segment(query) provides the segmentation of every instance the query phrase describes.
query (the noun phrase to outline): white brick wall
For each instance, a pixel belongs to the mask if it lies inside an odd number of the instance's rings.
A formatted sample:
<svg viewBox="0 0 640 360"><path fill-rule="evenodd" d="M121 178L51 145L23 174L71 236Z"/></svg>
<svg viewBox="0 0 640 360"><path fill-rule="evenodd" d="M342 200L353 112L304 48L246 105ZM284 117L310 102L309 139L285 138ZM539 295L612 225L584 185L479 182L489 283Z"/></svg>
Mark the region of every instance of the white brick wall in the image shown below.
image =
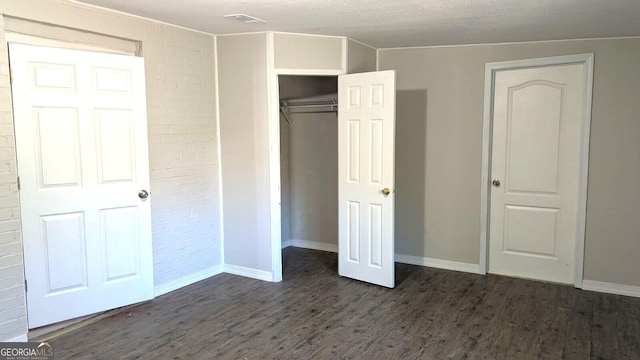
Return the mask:
<svg viewBox="0 0 640 360"><path fill-rule="evenodd" d="M19 203L17 188L17 176L14 135L11 111L11 95L8 71L8 53L4 36L4 31L0 31L0 340L14 338L25 333L26 325L26 317L22 252ZM0 29L4 29L3 19L0 17Z"/></svg>
<svg viewBox="0 0 640 360"><path fill-rule="evenodd" d="M212 36L196 34L177 28L150 23L145 28L147 38L163 39L162 42L145 42L143 48L147 71L147 94L149 122L150 155L155 283L160 285L221 263L221 249L218 183L218 161L216 136L214 72L215 58Z"/></svg>
<svg viewBox="0 0 640 360"><path fill-rule="evenodd" d="M214 68L215 64L214 41L212 36L189 31L153 22L83 8L77 5L47 0L23 0L19 3L0 4L0 12L9 11L8 15L50 23L128 38L142 41L145 61L150 159L152 227L155 283L158 286L176 281L221 264L221 246L219 201L219 184L215 104ZM4 40L5 22L0 22L0 139L0 342L26 333L26 314L23 284L22 247L20 231L20 213L16 182L16 164L8 71L8 55Z"/></svg>

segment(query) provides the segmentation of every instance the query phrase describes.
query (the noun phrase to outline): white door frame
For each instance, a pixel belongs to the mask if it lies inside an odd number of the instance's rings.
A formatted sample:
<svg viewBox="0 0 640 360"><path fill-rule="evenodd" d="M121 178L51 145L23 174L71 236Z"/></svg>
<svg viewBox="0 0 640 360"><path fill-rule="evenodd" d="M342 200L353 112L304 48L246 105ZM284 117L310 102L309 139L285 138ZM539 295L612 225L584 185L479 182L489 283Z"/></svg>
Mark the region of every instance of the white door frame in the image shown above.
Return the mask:
<svg viewBox="0 0 640 360"><path fill-rule="evenodd" d="M492 140L493 94L495 73L500 70L576 64L584 64L584 76L586 89L584 103L584 118L581 136L580 165L578 203L578 207L574 272L574 286L582 289L586 216L587 183L588 170L593 80L593 71L594 53L581 54L489 63L485 64L485 78L482 151L480 244L480 253L479 266L481 274L486 274L488 270L489 223L490 207L489 195L490 191L491 148Z"/></svg>
<svg viewBox="0 0 640 360"><path fill-rule="evenodd" d="M268 98L269 159L270 199L270 228L271 250L271 282L282 282L282 252L281 229L281 201L280 122L279 75L326 76L335 76L347 74L347 39L341 36L342 42L342 60L341 69L283 69L275 67L274 32L267 32L266 37L267 88Z"/></svg>

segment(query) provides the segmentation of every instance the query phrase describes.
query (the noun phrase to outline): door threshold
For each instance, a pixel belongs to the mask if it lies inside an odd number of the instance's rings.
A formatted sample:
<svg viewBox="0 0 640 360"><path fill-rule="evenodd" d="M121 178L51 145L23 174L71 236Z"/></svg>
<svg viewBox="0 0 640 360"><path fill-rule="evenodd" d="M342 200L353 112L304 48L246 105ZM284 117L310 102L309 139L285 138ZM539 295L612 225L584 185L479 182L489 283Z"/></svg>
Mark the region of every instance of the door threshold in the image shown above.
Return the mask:
<svg viewBox="0 0 640 360"><path fill-rule="evenodd" d="M144 302L138 303L106 311L101 313L93 314L44 326L29 330L28 335L28 341L42 342L49 341L55 338L89 325L101 320L127 311L133 308L146 303L146 301Z"/></svg>

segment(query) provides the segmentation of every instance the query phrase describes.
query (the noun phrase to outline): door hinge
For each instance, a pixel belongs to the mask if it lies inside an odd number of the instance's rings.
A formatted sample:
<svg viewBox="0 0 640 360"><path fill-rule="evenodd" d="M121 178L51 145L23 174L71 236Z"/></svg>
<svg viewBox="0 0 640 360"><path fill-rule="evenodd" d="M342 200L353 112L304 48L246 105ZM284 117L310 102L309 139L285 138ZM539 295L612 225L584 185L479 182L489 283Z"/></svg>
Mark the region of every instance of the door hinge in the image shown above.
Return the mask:
<svg viewBox="0 0 640 360"><path fill-rule="evenodd" d="M25 288L25 292L27 292L28 291L27 280L26 278L24 281Z"/></svg>
<svg viewBox="0 0 640 360"><path fill-rule="evenodd" d="M18 175L17 180L17 184L18 190L22 190L21 189L20 177Z"/></svg>

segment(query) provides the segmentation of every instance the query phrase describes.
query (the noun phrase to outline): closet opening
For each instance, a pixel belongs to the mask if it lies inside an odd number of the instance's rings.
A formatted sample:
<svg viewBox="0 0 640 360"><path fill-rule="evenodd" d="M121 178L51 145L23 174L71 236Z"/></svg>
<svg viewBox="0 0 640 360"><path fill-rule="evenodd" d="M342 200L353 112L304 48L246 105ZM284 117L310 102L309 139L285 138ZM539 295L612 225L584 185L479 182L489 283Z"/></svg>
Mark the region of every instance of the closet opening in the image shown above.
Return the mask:
<svg viewBox="0 0 640 360"><path fill-rule="evenodd" d="M338 153L337 76L303 76L282 75L278 76L280 116L280 143L281 157L280 161L281 189L281 240L283 249L290 246L333 252L338 252ZM287 258L283 256L282 263L284 280L286 280Z"/></svg>

